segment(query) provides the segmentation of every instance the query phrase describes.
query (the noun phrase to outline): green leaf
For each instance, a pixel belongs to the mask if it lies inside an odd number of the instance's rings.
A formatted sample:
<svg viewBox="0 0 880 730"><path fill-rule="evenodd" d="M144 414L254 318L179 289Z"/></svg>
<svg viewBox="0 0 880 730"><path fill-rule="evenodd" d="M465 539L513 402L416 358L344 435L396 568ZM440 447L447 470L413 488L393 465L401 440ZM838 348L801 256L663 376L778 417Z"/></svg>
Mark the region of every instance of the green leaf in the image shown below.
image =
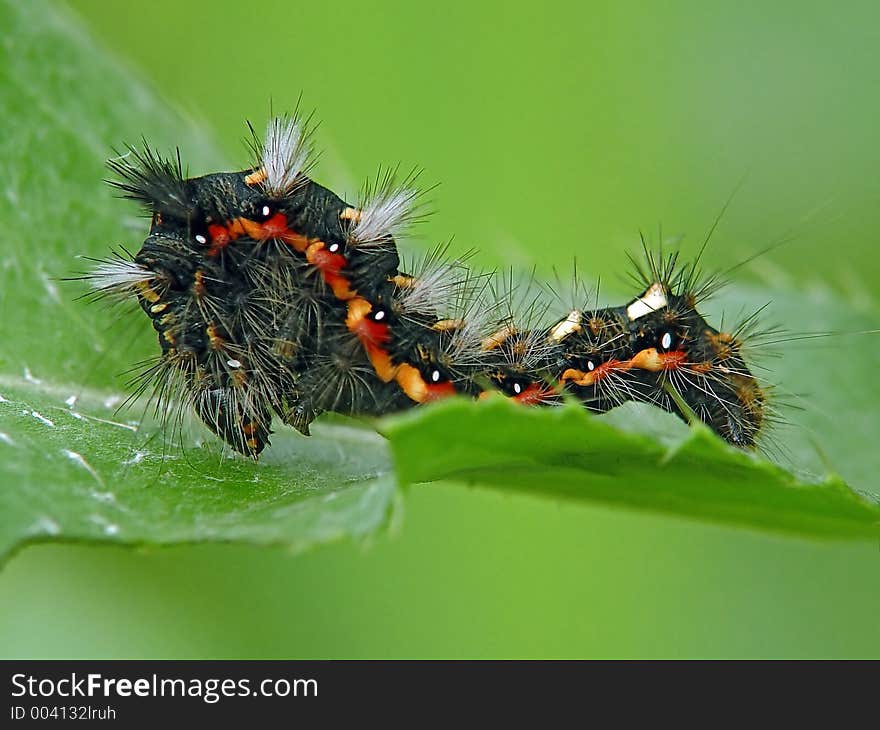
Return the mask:
<svg viewBox="0 0 880 730"><path fill-rule="evenodd" d="M878 320L873 303L848 302L842 294L817 286L806 292L769 292L732 286L708 306L711 321L730 321L770 303L764 322L787 325L774 342L753 349L754 373L781 385L770 391L778 421L762 444L770 455L752 454L730 447L702 426L690 428L674 416L643 405L627 404L602 416L592 416L575 405L557 409L524 409L502 400L490 403L450 402L422 412L385 419L381 429L389 439L401 484L445 479L544 496L615 505L631 509L656 511L706 521L820 538L867 538L880 536L880 488L876 476L878 390L871 385L880 367Z"/></svg>
<svg viewBox="0 0 880 730"><path fill-rule="evenodd" d="M128 544L162 544L210 541L234 541L282 545L295 551L348 535L362 538L385 524L395 500L395 481L389 470L387 451L380 437L370 431L337 425L317 425L315 438L306 440L287 431L273 436L273 447L258 464L240 457L219 458L216 447L201 447L198 435L184 435L185 450L164 444L161 436L132 420L121 420L112 408L120 397L86 390L73 391L31 382L23 383L0 379L0 446L4 451L0 505L0 552L20 543L44 540L107 541Z"/></svg>
<svg viewBox="0 0 880 730"><path fill-rule="evenodd" d="M549 497L582 500L662 512L705 520L817 537L860 538L877 536L880 531L880 505L856 494L839 479L829 478L820 484L806 484L772 463L726 445L704 426L680 430L673 422L662 438L616 427L611 419L592 416L575 404L553 409L526 409L499 397L485 403L451 400L424 411L387 420L383 427L390 440L399 477L405 483L450 480ZM645 415L641 408L634 408L631 416Z"/></svg>
<svg viewBox="0 0 880 730"><path fill-rule="evenodd" d="M0 279L0 559L17 545L42 540L84 540L130 544L155 544L228 541L283 545L295 550L348 535L360 539L386 524L397 499L386 446L376 433L346 426L319 424L312 439L303 439L288 429L273 436L273 446L259 463L224 455L202 427L185 428L178 448L176 436L161 437L155 423L138 424L139 410L115 412L122 373L156 352L155 334L138 313L127 316L76 300L86 286L57 280L89 266L76 256L106 256L111 246L120 242L136 250L148 226L129 203L114 199L104 182L103 160L123 141L136 141L142 134L162 148L185 147L187 158L215 166L222 158L203 129L173 113L131 72L97 49L76 23L55 4L2 2L0 8L4 44L0 45L0 103L6 124L0 143L0 225L3 231Z"/></svg>
<svg viewBox="0 0 880 730"><path fill-rule="evenodd" d="M0 142L0 220L3 230L0 270L0 557L19 545L40 540L83 540L135 544L229 541L284 545L296 550L343 536L363 538L386 524L397 503L396 475L407 483L447 479L555 498L568 498L808 536L860 538L877 535L880 512L873 494L858 495L837 477L810 478L832 467L857 486L874 487L877 396L870 386L880 365L875 341L867 337L833 340L821 350L791 349L773 367L774 378L811 407L797 416L799 428L777 440L790 469L728 447L703 428L689 429L673 418L646 408L627 408L596 418L575 407L526 411L498 398L484 403L453 401L381 421L380 428L390 439L396 474L386 442L375 433L336 423L319 424L309 440L281 426L259 464L227 453L198 425L164 436L158 425L135 410L116 411L123 373L156 352L155 334L138 313L129 317L75 300L85 287L58 280L88 266L76 256L101 256L120 243L136 249L147 227L130 204L114 199L103 181L103 161L112 147L144 135L163 150L184 147L187 159L205 171L219 168L222 159L203 127L170 111L136 75L102 52L56 4L0 0L0 26L6 31L0 51L0 100L9 121ZM860 330L876 326L876 303L854 305L827 291L762 293L738 290L730 293L728 303L747 310L772 299L782 322L810 331Z"/></svg>

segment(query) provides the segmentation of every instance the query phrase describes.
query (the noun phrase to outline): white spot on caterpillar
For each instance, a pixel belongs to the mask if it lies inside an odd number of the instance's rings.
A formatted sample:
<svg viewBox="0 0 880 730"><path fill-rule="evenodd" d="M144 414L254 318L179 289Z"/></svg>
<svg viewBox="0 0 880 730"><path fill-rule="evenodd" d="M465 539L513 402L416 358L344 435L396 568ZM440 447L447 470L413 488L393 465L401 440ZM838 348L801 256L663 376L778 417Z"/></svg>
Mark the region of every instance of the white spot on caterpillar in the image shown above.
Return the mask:
<svg viewBox="0 0 880 730"><path fill-rule="evenodd" d="M262 214L263 216L267 217L271 214L271 209L268 205L264 205L262 209Z"/></svg>
<svg viewBox="0 0 880 730"><path fill-rule="evenodd" d="M670 348L672 343L672 337L670 332L665 332L661 340L661 348L665 350Z"/></svg>
<svg viewBox="0 0 880 730"><path fill-rule="evenodd" d="M651 285L642 296L636 299L627 306L627 314L630 320L634 321L640 318L658 310L668 305L668 299L665 287L658 282Z"/></svg>
<svg viewBox="0 0 880 730"><path fill-rule="evenodd" d="M35 418L42 423L50 427L54 427L55 426L54 422L40 414L39 412L35 411L31 411L30 415Z"/></svg>
<svg viewBox="0 0 880 730"><path fill-rule="evenodd" d="M595 363L591 360L592 361L588 361L587 365L589 371L593 371L596 367Z"/></svg>
<svg viewBox="0 0 880 730"><path fill-rule="evenodd" d="M432 382L436 383L440 381L441 376L440 372L438 370L434 370L431 374L431 378Z"/></svg>
<svg viewBox="0 0 880 730"><path fill-rule="evenodd" d="M336 253L340 248L339 244L335 243L334 243L329 246L328 250L332 253Z"/></svg>
<svg viewBox="0 0 880 730"><path fill-rule="evenodd" d="M580 311L576 310L572 310L567 317L552 328L548 338L555 342L560 342L572 334L581 330L582 315Z"/></svg>
<svg viewBox="0 0 880 730"><path fill-rule="evenodd" d="M383 320L385 316L385 312L382 310L380 310L375 313L374 317L375 321L379 321Z"/></svg>
<svg viewBox="0 0 880 730"><path fill-rule="evenodd" d="M515 393L517 394L521 394L522 390L522 388L520 384L519 383L515 383L513 387Z"/></svg>
<svg viewBox="0 0 880 730"><path fill-rule="evenodd" d="M86 460L83 456L76 452L68 450L62 450L62 454L75 463L83 468L102 486L104 486L104 482L94 469Z"/></svg>
<svg viewBox="0 0 880 730"><path fill-rule="evenodd" d="M227 361L227 365L232 368L238 368L242 367L242 363L239 360L235 359L230 359L228 360Z"/></svg>
<svg viewBox="0 0 880 730"><path fill-rule="evenodd" d="M71 395L64 401L67 406L71 408L75 406L77 400L77 396L75 395Z"/></svg>
<svg viewBox="0 0 880 730"><path fill-rule="evenodd" d="M204 235L200 234L196 234L195 238L198 243L203 245L207 243L207 239Z"/></svg>

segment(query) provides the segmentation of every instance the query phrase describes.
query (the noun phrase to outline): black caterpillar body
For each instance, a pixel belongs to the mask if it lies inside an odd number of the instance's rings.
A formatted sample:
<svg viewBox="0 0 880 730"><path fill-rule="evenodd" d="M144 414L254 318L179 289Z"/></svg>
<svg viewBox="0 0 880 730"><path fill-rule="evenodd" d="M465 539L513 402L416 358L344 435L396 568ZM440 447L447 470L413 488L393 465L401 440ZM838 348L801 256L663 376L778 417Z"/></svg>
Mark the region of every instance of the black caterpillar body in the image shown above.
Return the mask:
<svg viewBox="0 0 880 730"><path fill-rule="evenodd" d="M732 445L753 447L766 416L766 395L742 358L740 338L713 328L696 310L706 288L698 282L696 266L677 266L676 256L648 256L640 295L622 307L575 309L549 323L521 324L515 314L498 315L503 302L491 301L486 279L469 273L461 264L430 256L417 276L402 271L395 241L420 214L420 198L408 178L399 185L392 174L381 175L356 204L349 204L308 177L310 145L302 124L294 118L275 118L255 150L255 164L242 171L185 179L180 162L162 159L145 145L111 161L116 187L143 206L151 217L150 233L136 255L109 257L88 275L99 294L136 298L157 332L162 355L140 378L139 389L151 389L159 404L188 403L205 424L236 451L256 458L269 442L273 414L308 436L310 423L324 411L375 416L456 394L479 398L494 390L527 405L553 405L573 396L591 411L604 412L626 401L647 402L688 419L698 418Z"/></svg>

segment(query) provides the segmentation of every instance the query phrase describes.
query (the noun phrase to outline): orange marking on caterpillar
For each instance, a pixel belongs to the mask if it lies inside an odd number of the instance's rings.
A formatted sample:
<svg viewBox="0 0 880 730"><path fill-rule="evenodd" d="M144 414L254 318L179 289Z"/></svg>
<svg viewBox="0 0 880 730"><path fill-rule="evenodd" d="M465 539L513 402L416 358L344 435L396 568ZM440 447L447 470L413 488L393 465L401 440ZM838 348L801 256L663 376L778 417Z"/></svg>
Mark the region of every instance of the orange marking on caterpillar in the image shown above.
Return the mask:
<svg viewBox="0 0 880 730"><path fill-rule="evenodd" d="M314 241L306 251L306 259L320 271L324 280L331 288L336 298L342 301L348 301L356 296L356 291L351 288L349 279L341 273L343 268L347 265L347 260L342 254L330 252L323 241Z"/></svg>
<svg viewBox="0 0 880 730"><path fill-rule="evenodd" d="M204 272L201 270L196 270L194 277L193 291L196 296L200 298L206 296L206 290L204 282Z"/></svg>
<svg viewBox="0 0 880 730"><path fill-rule="evenodd" d="M406 395L412 400L418 403L430 402L456 394L455 387L451 382L431 383L426 382L418 369L408 364L404 363L397 367L396 380Z"/></svg>
<svg viewBox="0 0 880 730"><path fill-rule="evenodd" d="M372 311L372 305L366 300L360 297L355 297L348 302L348 314L346 320L347 328L358 336L361 342L384 345L390 340L390 332L387 324L369 319L367 315Z"/></svg>
<svg viewBox="0 0 880 730"><path fill-rule="evenodd" d="M430 402L458 394L457 391L453 383L449 381L438 383L426 383L426 391L425 402Z"/></svg>
<svg viewBox="0 0 880 730"><path fill-rule="evenodd" d="M590 331L593 335L597 335L609 328L613 325L603 318L594 316L588 320L587 325Z"/></svg>
<svg viewBox="0 0 880 730"><path fill-rule="evenodd" d="M414 287L416 280L413 276L398 274L389 278L388 281L394 284L398 289L408 289Z"/></svg>
<svg viewBox="0 0 880 730"><path fill-rule="evenodd" d="M372 310L372 305L365 299L356 296L349 300L346 327L353 333L357 335L369 358L378 377L385 382L395 381L409 398L420 404L456 394L456 390L452 382L427 383L418 369L408 363L394 364L389 353L383 346L390 340L390 331L387 324L371 320L366 317Z"/></svg>
<svg viewBox="0 0 880 730"><path fill-rule="evenodd" d="M386 324L371 320L366 317L372 310L372 305L366 300L360 297L354 297L348 303L348 311L346 319L346 327L358 337L368 356L377 375L385 382L391 382L395 377L398 368L392 363L390 355L383 346L390 340L390 331Z"/></svg>
<svg viewBox="0 0 880 730"><path fill-rule="evenodd" d="M532 383L520 394L512 396L513 401L526 405L537 405L543 402L546 397L556 394L554 390L539 383Z"/></svg>
<svg viewBox="0 0 880 730"><path fill-rule="evenodd" d="M294 233L289 229L286 215L279 212L273 215L265 221L260 223L246 218L240 218L236 220L237 225L253 239L261 241L271 239L277 239L286 240L287 236L293 239L303 239L304 237Z"/></svg>
<svg viewBox="0 0 880 730"><path fill-rule="evenodd" d="M267 174L264 168L259 168L246 176L244 179L245 184L251 186L259 184L263 182L267 179Z"/></svg>
<svg viewBox="0 0 880 730"><path fill-rule="evenodd" d="M444 319L436 322L431 326L431 329L438 332L447 332L454 331L463 327L465 323L463 319Z"/></svg>
<svg viewBox="0 0 880 730"><path fill-rule="evenodd" d="M725 360L730 358L738 352L740 345L738 341L731 334L723 332L715 332L707 330L703 333L715 352L718 360Z"/></svg>
<svg viewBox="0 0 880 730"><path fill-rule="evenodd" d="M364 345L366 351L376 373L383 382L390 382L395 379L397 372L397 366L394 365L389 354L385 349L372 345Z"/></svg>
<svg viewBox="0 0 880 730"><path fill-rule="evenodd" d="M594 385L614 372L626 371L634 367L631 360L627 361L615 360L614 359L601 363L590 371L583 371L570 368L564 371L560 379L560 383L572 382L573 384L586 387Z"/></svg>
<svg viewBox="0 0 880 730"><path fill-rule="evenodd" d="M212 244L208 255L215 255L232 241L246 235L256 241L264 241L272 239L281 240L290 245L299 253L304 253L310 245L318 240L298 233L289 228L286 215L278 212L262 223L241 217L231 220L224 225L214 224L208 226Z"/></svg>
<svg viewBox="0 0 880 730"><path fill-rule="evenodd" d="M504 326L495 332L483 339L481 343L481 350L486 351L490 351L499 347L505 343L509 338L517 334L516 328L509 324Z"/></svg>
<svg viewBox="0 0 880 730"><path fill-rule="evenodd" d="M739 373L732 373L729 377L729 381L733 388L739 402L747 413L755 420L756 428L760 428L764 418L764 408L767 396L753 376Z"/></svg>
<svg viewBox="0 0 880 730"><path fill-rule="evenodd" d="M647 348L640 351L632 358L628 360L611 360L599 364L591 371L583 371L570 368L564 371L560 379L561 385L570 382L579 386L592 386L614 372L624 372L635 368L653 372L658 372L677 369L686 363L687 355L684 351L676 351L661 353L655 348Z"/></svg>
<svg viewBox="0 0 880 730"><path fill-rule="evenodd" d="M152 304L157 303L160 299L160 295L150 286L148 282L139 280L134 282L134 286L142 297Z"/></svg>
<svg viewBox="0 0 880 730"><path fill-rule="evenodd" d="M655 348L646 348L638 353L629 361L630 367L642 369L653 372L657 372L676 369L684 364L687 358L687 354L683 351L673 351L665 353L661 353Z"/></svg>
<svg viewBox="0 0 880 730"><path fill-rule="evenodd" d="M216 327L212 324L210 324L205 328L208 335L210 344L212 349L219 350L223 348L225 341L219 334Z"/></svg>

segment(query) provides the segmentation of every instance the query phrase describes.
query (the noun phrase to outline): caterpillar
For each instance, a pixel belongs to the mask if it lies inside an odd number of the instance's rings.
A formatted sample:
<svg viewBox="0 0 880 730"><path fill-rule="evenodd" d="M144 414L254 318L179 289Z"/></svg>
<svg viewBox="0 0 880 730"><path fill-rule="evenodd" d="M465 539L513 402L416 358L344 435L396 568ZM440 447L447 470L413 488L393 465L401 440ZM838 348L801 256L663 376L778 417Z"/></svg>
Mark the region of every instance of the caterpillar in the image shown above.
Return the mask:
<svg viewBox="0 0 880 730"><path fill-rule="evenodd" d="M256 459L269 443L273 416L306 435L319 414L380 415L455 395L480 399L495 391L526 406L552 406L574 398L590 411L602 413L628 401L644 402L706 425L728 443L752 449L768 419L767 392L751 372L742 352L747 323L732 331L717 330L697 311L716 283L699 270L699 260L681 264L678 255L644 247L644 260L635 261L639 294L617 307L576 305L547 321L536 297L525 316L515 310L517 285L502 286L497 278L470 271L462 261L447 261L445 246L437 249L412 268L401 263L396 243L425 212L414 176L381 171L350 204L309 177L315 157L310 126L296 115L271 118L262 138L251 129L252 163L244 170L186 178L180 158L164 158L146 143L129 147L108 162L114 189L140 205L150 220L149 233L137 253L115 251L85 274L95 297L137 302L156 330L161 353L134 377L132 397L148 391L162 414L192 409L211 431L237 452Z"/></svg>

